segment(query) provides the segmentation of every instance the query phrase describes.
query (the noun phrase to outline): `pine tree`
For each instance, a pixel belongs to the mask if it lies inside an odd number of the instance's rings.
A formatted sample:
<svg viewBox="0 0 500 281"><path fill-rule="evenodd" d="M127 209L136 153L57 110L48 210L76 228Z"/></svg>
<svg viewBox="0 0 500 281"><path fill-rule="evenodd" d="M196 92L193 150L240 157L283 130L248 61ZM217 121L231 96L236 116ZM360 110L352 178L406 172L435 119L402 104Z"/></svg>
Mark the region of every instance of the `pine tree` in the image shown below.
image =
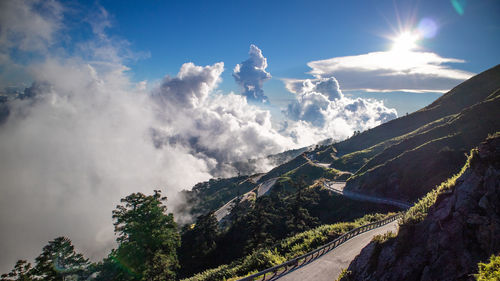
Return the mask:
<svg viewBox="0 0 500 281"><path fill-rule="evenodd" d="M40 279L46 281L57 281L61 280L64 281L70 277L74 279L81 280L86 279L88 274L87 269L89 265L89 261L82 254L76 253L70 239L65 237L58 237L50 242L44 247L42 252L36 259L36 265L33 270L36 279Z"/></svg>
<svg viewBox="0 0 500 281"><path fill-rule="evenodd" d="M10 273L1 275L0 281L30 281L34 280L33 277L33 270L31 264L25 260L18 260L16 263L14 268Z"/></svg>
<svg viewBox="0 0 500 281"><path fill-rule="evenodd" d="M186 230L182 237L182 244L180 250L180 262L184 265L183 272L184 274L195 273L214 265L215 259L214 252L217 246L217 241L219 233L219 229L218 222L213 213L209 213L198 217L194 226L190 229Z"/></svg>

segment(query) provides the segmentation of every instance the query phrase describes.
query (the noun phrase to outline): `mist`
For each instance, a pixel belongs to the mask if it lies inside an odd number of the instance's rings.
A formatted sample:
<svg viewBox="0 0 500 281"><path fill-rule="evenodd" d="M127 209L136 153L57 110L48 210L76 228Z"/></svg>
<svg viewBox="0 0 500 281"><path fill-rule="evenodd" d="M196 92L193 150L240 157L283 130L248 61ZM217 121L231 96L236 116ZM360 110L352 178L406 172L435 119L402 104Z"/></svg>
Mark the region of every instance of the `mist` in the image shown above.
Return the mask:
<svg viewBox="0 0 500 281"><path fill-rule="evenodd" d="M151 193L158 188L169 198L167 204L171 212L182 200L178 192L213 176L235 176L239 171L230 163L260 158L289 149L310 145L328 137L345 138L356 129L374 126L385 120L362 117L348 122L349 115L338 114L345 107L337 107L335 116L320 122L297 115L278 128L273 124L270 112L247 102L248 94L220 93L217 89L225 66L222 61L203 66L190 62L181 65L177 74L167 75L158 82L143 81L135 82L131 79L127 63L147 57L147 53L134 52L126 40L107 36L106 30L111 27L108 13L100 7L92 16L84 15L83 22L88 25L90 34L76 42L72 51L62 51L61 46L67 43L65 19L78 16L74 10L56 1L20 1L8 0L0 3L0 88L2 92L0 130L0 191L0 221L2 225L0 232L0 272L8 272L17 259L34 259L48 241L58 236L68 236L78 249L93 260L102 259L115 245L111 212L122 198L133 192ZM267 63L260 50L253 44L254 55L258 56L264 76L250 83L244 65L239 69L238 83L255 85L253 94L263 98L262 82L272 77L265 70ZM291 107L302 110L308 101L299 95ZM261 162L258 172L271 169L270 163ZM325 131L326 121L335 119ZM186 214L173 214L179 219Z"/></svg>

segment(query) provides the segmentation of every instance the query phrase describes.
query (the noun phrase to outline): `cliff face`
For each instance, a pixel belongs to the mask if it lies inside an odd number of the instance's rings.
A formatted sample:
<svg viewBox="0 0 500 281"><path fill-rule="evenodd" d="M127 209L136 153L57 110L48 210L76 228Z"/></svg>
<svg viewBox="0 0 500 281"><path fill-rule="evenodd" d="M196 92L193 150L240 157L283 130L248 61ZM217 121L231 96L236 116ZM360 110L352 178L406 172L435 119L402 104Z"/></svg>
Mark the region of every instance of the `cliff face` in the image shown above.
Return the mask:
<svg viewBox="0 0 500 281"><path fill-rule="evenodd" d="M350 275L341 280L474 280L472 274L477 273L477 263L481 261L487 261L490 255L500 253L500 135L495 136L480 144L478 151L470 161L470 166L456 182L452 189L439 195L435 203L429 210L427 217L419 223L402 225L397 236L386 240L372 241L349 266Z"/></svg>

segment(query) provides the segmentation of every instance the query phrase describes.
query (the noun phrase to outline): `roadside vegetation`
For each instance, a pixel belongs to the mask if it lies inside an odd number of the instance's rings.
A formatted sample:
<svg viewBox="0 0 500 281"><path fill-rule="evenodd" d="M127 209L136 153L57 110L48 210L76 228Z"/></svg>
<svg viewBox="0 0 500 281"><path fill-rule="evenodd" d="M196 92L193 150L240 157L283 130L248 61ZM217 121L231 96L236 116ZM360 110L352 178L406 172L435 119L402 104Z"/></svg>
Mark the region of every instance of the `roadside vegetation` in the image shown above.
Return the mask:
<svg viewBox="0 0 500 281"><path fill-rule="evenodd" d="M478 266L478 274L474 275L475 279L479 281L500 281L500 256L491 255L489 262L485 263L479 263Z"/></svg>
<svg viewBox="0 0 500 281"><path fill-rule="evenodd" d="M425 219L430 208L430 207L434 205L439 195L445 192L450 192L454 187L456 185L457 179L461 177L464 173L470 166L471 162L477 153L477 149L475 148L470 151L465 164L459 172L443 182L438 186L422 198L413 206L407 211L405 213L400 223L401 225L405 225L416 224L420 222Z"/></svg>
<svg viewBox="0 0 500 281"><path fill-rule="evenodd" d="M186 281L197 281L234 280L282 263L311 251L335 239L348 231L366 224L380 220L395 214L396 213L389 213L385 214L370 214L356 220L349 222L344 222L320 226L310 230L299 233L293 236L279 241L273 245L260 249L232 263L219 266L219 267L207 270L183 280Z"/></svg>

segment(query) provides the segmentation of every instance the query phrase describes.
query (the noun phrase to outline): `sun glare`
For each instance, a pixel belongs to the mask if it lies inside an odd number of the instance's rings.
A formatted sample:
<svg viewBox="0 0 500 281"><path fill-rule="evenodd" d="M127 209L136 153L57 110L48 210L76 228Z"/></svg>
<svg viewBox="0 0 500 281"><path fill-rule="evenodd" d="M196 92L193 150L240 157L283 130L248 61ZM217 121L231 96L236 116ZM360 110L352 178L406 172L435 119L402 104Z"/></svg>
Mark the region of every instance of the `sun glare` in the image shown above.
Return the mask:
<svg viewBox="0 0 500 281"><path fill-rule="evenodd" d="M417 46L417 42L419 38L418 34L406 31L400 34L395 38L393 40L392 51L401 52L407 52L412 50L416 48Z"/></svg>

